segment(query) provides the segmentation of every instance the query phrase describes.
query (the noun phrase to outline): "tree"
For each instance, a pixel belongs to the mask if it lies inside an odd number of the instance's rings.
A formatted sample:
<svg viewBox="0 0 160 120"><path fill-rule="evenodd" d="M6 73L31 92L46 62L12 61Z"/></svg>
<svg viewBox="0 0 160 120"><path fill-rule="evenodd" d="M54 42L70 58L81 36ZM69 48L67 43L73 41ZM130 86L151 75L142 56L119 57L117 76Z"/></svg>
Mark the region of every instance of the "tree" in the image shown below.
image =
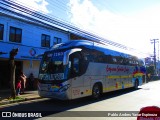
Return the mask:
<svg viewBox="0 0 160 120"><path fill-rule="evenodd" d="M147 66L146 69L147 81L150 81L151 79L151 75L154 75L155 71L154 65L149 65L151 66Z"/></svg>
<svg viewBox="0 0 160 120"><path fill-rule="evenodd" d="M146 69L146 73L149 74L154 75L155 71L153 64L152 66L147 66Z"/></svg>
<svg viewBox="0 0 160 120"><path fill-rule="evenodd" d="M10 82L11 92L11 96L14 100L16 96L15 83L15 72L16 66L14 61L14 57L16 56L18 52L18 47L17 49L13 49L10 51L9 64L9 74Z"/></svg>

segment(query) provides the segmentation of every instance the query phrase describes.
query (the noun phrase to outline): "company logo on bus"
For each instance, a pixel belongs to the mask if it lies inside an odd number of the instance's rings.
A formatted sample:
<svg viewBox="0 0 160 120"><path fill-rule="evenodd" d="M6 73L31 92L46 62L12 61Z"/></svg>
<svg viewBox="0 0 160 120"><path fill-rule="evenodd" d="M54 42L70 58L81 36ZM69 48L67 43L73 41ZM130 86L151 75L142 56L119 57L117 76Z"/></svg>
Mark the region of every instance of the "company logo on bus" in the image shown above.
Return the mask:
<svg viewBox="0 0 160 120"><path fill-rule="evenodd" d="M106 72L129 72L129 68L128 68L125 66L111 66L107 65L106 70Z"/></svg>

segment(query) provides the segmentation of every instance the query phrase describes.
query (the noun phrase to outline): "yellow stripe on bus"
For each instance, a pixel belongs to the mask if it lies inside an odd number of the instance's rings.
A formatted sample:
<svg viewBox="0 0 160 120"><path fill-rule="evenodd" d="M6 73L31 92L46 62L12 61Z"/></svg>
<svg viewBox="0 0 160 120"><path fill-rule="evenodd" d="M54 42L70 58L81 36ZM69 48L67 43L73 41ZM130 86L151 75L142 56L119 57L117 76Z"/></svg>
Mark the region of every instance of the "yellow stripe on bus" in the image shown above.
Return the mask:
<svg viewBox="0 0 160 120"><path fill-rule="evenodd" d="M113 79L126 78L131 78L132 76L133 75L129 75L125 76L105 76L109 79Z"/></svg>

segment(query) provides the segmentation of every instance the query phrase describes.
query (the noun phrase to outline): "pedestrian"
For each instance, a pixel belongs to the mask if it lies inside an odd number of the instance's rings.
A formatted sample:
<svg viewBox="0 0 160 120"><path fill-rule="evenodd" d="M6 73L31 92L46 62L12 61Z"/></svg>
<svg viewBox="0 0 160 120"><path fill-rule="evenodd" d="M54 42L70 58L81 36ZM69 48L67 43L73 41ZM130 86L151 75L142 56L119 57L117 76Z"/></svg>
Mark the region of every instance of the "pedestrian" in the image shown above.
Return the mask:
<svg viewBox="0 0 160 120"><path fill-rule="evenodd" d="M19 96L21 91L21 80L19 79L17 84L16 87L16 95Z"/></svg>
<svg viewBox="0 0 160 120"><path fill-rule="evenodd" d="M28 88L32 90L34 89L34 77L33 73L31 73L28 78L28 84L29 82L28 86L29 84Z"/></svg>
<svg viewBox="0 0 160 120"><path fill-rule="evenodd" d="M21 86L21 94L23 94L26 87L26 78L27 78L25 74L22 72L20 74Z"/></svg>

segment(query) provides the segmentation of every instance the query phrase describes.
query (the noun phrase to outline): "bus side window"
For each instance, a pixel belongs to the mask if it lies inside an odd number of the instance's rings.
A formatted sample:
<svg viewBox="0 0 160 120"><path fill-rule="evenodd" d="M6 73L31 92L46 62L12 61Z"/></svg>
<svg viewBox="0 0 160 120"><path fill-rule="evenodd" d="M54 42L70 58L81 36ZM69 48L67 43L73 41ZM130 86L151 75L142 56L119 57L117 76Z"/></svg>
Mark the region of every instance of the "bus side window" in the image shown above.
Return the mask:
<svg viewBox="0 0 160 120"><path fill-rule="evenodd" d="M116 57L112 57L114 65L115 64L119 63L118 62Z"/></svg>
<svg viewBox="0 0 160 120"><path fill-rule="evenodd" d="M113 64L113 59L111 55L105 55L105 63L112 64Z"/></svg>
<svg viewBox="0 0 160 120"><path fill-rule="evenodd" d="M84 48L81 53L82 57L84 60L84 61L89 62L94 62L94 57L93 50L92 49L88 49Z"/></svg>
<svg viewBox="0 0 160 120"><path fill-rule="evenodd" d="M121 64L125 65L129 65L130 63L129 64L129 59L128 58L124 58L123 61L123 63Z"/></svg>

